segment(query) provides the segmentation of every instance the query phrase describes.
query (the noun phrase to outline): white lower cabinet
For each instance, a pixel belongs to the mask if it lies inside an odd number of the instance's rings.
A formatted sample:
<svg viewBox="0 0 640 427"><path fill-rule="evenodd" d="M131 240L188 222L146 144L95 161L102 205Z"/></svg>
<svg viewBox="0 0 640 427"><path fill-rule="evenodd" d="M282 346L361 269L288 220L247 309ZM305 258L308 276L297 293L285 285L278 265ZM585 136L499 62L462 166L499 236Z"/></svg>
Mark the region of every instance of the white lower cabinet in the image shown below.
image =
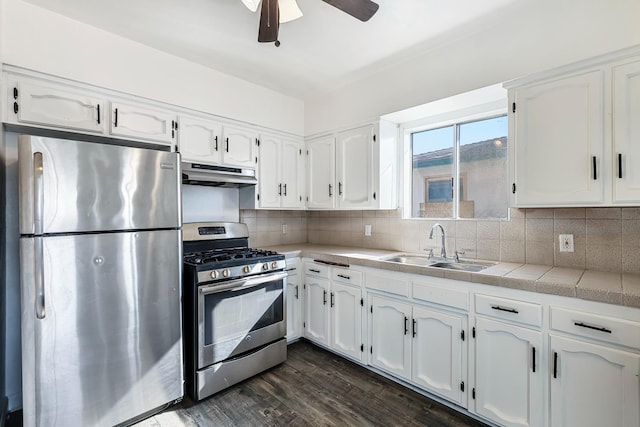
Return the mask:
<svg viewBox="0 0 640 427"><path fill-rule="evenodd" d="M333 282L331 283L330 304L330 347L339 352L358 360L362 360L363 349L362 334L362 323L361 288Z"/></svg>
<svg viewBox="0 0 640 427"><path fill-rule="evenodd" d="M302 336L302 326L303 322L302 317L302 285L300 281L300 276L298 268L299 263L297 260L293 261L287 260L287 266L286 270L288 274L287 278L286 301L286 319L287 333L286 335L287 341L291 341Z"/></svg>
<svg viewBox="0 0 640 427"><path fill-rule="evenodd" d="M504 426L538 426L543 425L544 414L543 385L541 378L540 366L542 343L542 332L479 317L476 320L475 355L475 412Z"/></svg>
<svg viewBox="0 0 640 427"><path fill-rule="evenodd" d="M305 336L311 340L325 345L329 344L328 334L329 308L328 300L329 296L329 279L311 276L305 276Z"/></svg>
<svg viewBox="0 0 640 427"><path fill-rule="evenodd" d="M411 380L411 335L409 331L412 312L412 308L410 304L373 295L370 300L370 358L370 364L394 375L407 380Z"/></svg>
<svg viewBox="0 0 640 427"><path fill-rule="evenodd" d="M606 346L557 336L552 334L550 338L550 425L554 427L598 427L602 426L633 427L640 426L640 355Z"/></svg>

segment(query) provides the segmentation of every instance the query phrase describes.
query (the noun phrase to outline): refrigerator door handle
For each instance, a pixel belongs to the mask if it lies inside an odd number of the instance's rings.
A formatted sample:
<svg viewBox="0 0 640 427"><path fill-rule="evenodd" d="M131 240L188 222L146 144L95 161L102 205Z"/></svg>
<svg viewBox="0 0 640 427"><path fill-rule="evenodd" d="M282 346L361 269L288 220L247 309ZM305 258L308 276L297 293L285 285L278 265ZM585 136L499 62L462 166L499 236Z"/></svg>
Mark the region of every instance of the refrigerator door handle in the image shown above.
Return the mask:
<svg viewBox="0 0 640 427"><path fill-rule="evenodd" d="M41 152L35 152L33 156L34 165L34 235L42 235L43 231L44 192L43 173L43 156Z"/></svg>
<svg viewBox="0 0 640 427"><path fill-rule="evenodd" d="M34 239L34 265L35 305L36 317L39 319L44 319L46 314L45 307L44 273L43 256L43 236L36 236Z"/></svg>

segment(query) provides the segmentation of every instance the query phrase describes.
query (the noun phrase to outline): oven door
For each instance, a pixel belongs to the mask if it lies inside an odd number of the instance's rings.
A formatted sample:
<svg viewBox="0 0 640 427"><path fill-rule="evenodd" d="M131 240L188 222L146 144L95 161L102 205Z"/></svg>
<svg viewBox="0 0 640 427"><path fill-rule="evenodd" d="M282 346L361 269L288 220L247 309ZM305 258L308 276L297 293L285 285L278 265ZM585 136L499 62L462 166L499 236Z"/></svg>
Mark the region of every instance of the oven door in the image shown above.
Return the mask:
<svg viewBox="0 0 640 427"><path fill-rule="evenodd" d="M284 337L286 333L286 325L284 301L284 290L286 286L286 273L282 272L200 286L198 290L198 369L200 369L277 340Z"/></svg>

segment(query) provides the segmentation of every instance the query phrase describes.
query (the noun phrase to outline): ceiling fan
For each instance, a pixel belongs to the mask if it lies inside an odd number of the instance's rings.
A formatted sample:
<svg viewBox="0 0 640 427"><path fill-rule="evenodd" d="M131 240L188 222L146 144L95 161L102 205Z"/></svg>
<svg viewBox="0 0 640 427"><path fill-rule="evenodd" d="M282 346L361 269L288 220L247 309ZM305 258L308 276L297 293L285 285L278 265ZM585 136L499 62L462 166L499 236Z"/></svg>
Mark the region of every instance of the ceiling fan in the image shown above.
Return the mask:
<svg viewBox="0 0 640 427"><path fill-rule="evenodd" d="M302 16L302 12L298 6L295 0L242 0L245 6L254 12L257 11L260 1L262 2L258 38L258 42L275 42L275 46L279 46L278 36L279 24L293 20ZM350 15L364 22L368 21L378 10L379 5L371 0L322 0L325 2Z"/></svg>

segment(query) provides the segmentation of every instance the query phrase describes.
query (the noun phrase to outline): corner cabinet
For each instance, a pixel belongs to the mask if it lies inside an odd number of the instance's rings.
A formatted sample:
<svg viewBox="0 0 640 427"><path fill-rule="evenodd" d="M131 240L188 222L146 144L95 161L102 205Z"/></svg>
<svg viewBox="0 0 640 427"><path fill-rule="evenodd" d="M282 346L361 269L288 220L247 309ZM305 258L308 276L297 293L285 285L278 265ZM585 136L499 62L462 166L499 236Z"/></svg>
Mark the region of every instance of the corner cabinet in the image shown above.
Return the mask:
<svg viewBox="0 0 640 427"><path fill-rule="evenodd" d="M640 51L636 48L589 60L504 84L509 90L509 135L512 206L519 207L627 206L640 204L640 172L633 166L640 161L640 148L637 141L640 136L640 125L636 118L640 112Z"/></svg>
<svg viewBox="0 0 640 427"><path fill-rule="evenodd" d="M396 184L396 126L381 120L379 124L360 127L309 141L307 147L308 209L397 209Z"/></svg>

